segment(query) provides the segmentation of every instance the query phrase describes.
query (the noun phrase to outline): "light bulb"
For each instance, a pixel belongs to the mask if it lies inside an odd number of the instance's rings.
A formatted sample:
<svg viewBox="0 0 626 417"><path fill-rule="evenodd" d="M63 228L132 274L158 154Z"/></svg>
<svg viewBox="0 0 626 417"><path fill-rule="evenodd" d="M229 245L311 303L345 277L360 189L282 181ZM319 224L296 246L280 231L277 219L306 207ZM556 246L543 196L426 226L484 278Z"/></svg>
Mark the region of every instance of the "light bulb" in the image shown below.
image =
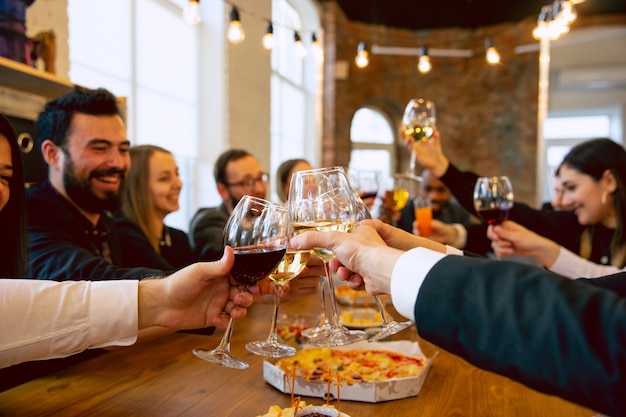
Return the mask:
<svg viewBox="0 0 626 417"><path fill-rule="evenodd" d="M432 65L430 61L430 59L428 55L422 55L424 56L420 56L418 63L418 68L419 72L423 73L427 73L432 69Z"/></svg>
<svg viewBox="0 0 626 417"><path fill-rule="evenodd" d="M324 58L323 57L323 51L320 43L315 33L312 33L311 38L311 45L313 54L317 60Z"/></svg>
<svg viewBox="0 0 626 417"><path fill-rule="evenodd" d="M367 49L367 45L365 41L361 41L358 46L357 50L357 54L355 58L355 63L358 68L364 68L368 66L369 64L369 53Z"/></svg>
<svg viewBox="0 0 626 417"><path fill-rule="evenodd" d="M271 22L268 22L266 26L266 31L262 39L262 43L263 47L267 50L271 50L273 47L275 42L273 34L273 26Z"/></svg>
<svg viewBox="0 0 626 417"><path fill-rule="evenodd" d="M417 68L420 73L427 73L432 69L432 65L429 57L427 48L424 44L421 48L420 56L418 62Z"/></svg>
<svg viewBox="0 0 626 417"><path fill-rule="evenodd" d="M304 58L307 54L308 52L306 48L303 43L299 33L297 32L298 31L294 32L294 38L296 51L298 55L300 58Z"/></svg>
<svg viewBox="0 0 626 417"><path fill-rule="evenodd" d="M183 19L188 25L193 26L198 24L201 20L199 5L199 0L189 0L187 4L182 13Z"/></svg>
<svg viewBox="0 0 626 417"><path fill-rule="evenodd" d="M227 31L227 37L230 42L234 44L238 44L242 42L245 38L245 33L241 24L238 11L236 7L231 8L230 22Z"/></svg>
<svg viewBox="0 0 626 417"><path fill-rule="evenodd" d="M495 47L492 47L487 49L486 54L486 59L489 64L496 64L500 62L500 56L498 52Z"/></svg>

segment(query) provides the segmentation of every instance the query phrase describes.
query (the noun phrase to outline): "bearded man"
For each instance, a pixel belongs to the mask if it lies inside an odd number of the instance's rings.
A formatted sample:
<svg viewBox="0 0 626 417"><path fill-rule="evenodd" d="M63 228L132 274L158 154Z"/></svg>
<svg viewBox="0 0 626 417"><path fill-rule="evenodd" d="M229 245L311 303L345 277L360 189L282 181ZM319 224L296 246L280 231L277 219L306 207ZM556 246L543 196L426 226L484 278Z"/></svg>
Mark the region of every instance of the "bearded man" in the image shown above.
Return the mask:
<svg viewBox="0 0 626 417"><path fill-rule="evenodd" d="M118 209L120 190L130 167L129 149L130 145L121 113L114 95L105 89L93 90L76 86L72 91L48 103L39 116L36 124L43 157L48 167L48 181L27 189L27 213L30 247L29 275L38 279L65 280L140 279L147 276L164 275L163 271L144 268L121 268L115 265L121 264L121 255L111 213Z"/></svg>

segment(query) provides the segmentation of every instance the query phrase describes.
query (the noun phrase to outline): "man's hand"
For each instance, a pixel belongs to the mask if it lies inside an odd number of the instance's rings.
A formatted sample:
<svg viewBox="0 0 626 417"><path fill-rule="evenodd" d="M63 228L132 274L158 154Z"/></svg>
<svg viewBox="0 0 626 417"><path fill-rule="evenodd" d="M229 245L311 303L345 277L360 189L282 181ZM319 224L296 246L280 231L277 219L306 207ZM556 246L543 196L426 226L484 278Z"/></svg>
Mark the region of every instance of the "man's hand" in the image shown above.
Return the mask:
<svg viewBox="0 0 626 417"><path fill-rule="evenodd" d="M225 312L235 319L240 319L246 316L246 308L252 304L252 293L258 292L258 286L250 287L249 292L240 292L237 287L230 284L229 273L234 261L232 249L227 247L222 258L217 262L197 263L180 270L166 278L140 281L139 286L139 329L155 325L162 326L178 330L203 328L211 326L224 327L228 324L228 317L221 313Z"/></svg>

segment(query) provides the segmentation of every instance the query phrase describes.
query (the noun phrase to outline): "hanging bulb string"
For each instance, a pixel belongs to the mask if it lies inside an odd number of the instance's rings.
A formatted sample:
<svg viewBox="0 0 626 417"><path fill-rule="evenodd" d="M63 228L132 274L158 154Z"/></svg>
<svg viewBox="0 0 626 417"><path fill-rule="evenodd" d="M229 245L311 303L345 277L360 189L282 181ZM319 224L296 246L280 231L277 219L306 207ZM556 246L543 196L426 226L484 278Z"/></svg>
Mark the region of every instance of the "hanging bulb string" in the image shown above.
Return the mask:
<svg viewBox="0 0 626 417"><path fill-rule="evenodd" d="M317 36L316 33L320 32L320 29L314 30L312 29L298 28L275 21L271 19L271 17L268 18L267 16L250 9L240 6L229 0L223 0L224 4L228 5L231 9L235 7L238 11L240 16L242 15L249 16L257 20L268 23L272 26L272 29L276 28L280 28L294 32L298 32L301 36L304 34L311 34L311 38L313 36ZM242 20L242 26L244 23Z"/></svg>

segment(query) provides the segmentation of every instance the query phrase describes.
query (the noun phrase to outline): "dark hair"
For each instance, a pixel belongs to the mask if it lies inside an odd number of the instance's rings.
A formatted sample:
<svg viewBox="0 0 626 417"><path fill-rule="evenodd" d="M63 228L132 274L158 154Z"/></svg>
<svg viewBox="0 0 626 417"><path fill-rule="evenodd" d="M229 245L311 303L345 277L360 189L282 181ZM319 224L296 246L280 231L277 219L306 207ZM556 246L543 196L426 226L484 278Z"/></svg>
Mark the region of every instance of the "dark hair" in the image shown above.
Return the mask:
<svg viewBox="0 0 626 417"><path fill-rule="evenodd" d="M289 181L291 172L295 166L299 163L303 163L310 164L306 159L298 158L287 160L280 164L277 170L276 177L276 191L279 196L281 200L286 201L287 197L284 193L283 190L284 185Z"/></svg>
<svg viewBox="0 0 626 417"><path fill-rule="evenodd" d="M24 173L21 154L14 130L10 123L4 116L0 114L0 133L6 137L10 146L13 170L13 175L9 182L10 196L6 206L0 212L0 230L2 234L0 241L0 277L25 277L28 251L25 206L25 196Z"/></svg>
<svg viewBox="0 0 626 417"><path fill-rule="evenodd" d="M555 173L559 174L561 167L566 166L591 177L598 181L602 178L603 174L608 170L613 174L617 183L617 189L612 195L617 221L617 225L611 243L611 257L613 265L623 268L626 263L626 226L625 222L626 216L626 183L626 150L619 144L609 138L598 138L584 142L573 147L563 160Z"/></svg>
<svg viewBox="0 0 626 417"><path fill-rule="evenodd" d="M214 176L216 184L227 184L226 173L226 168L229 162L237 160L252 155L245 150L239 149L231 149L224 152L220 155L215 163L214 168Z"/></svg>
<svg viewBox="0 0 626 417"><path fill-rule="evenodd" d="M61 147L65 144L71 122L75 113L81 113L91 115L122 115L115 96L109 91L103 88L95 89L89 89L84 87L76 86L72 91L58 98L47 103L44 109L39 115L36 124L38 138L40 143L48 139L57 145Z"/></svg>

